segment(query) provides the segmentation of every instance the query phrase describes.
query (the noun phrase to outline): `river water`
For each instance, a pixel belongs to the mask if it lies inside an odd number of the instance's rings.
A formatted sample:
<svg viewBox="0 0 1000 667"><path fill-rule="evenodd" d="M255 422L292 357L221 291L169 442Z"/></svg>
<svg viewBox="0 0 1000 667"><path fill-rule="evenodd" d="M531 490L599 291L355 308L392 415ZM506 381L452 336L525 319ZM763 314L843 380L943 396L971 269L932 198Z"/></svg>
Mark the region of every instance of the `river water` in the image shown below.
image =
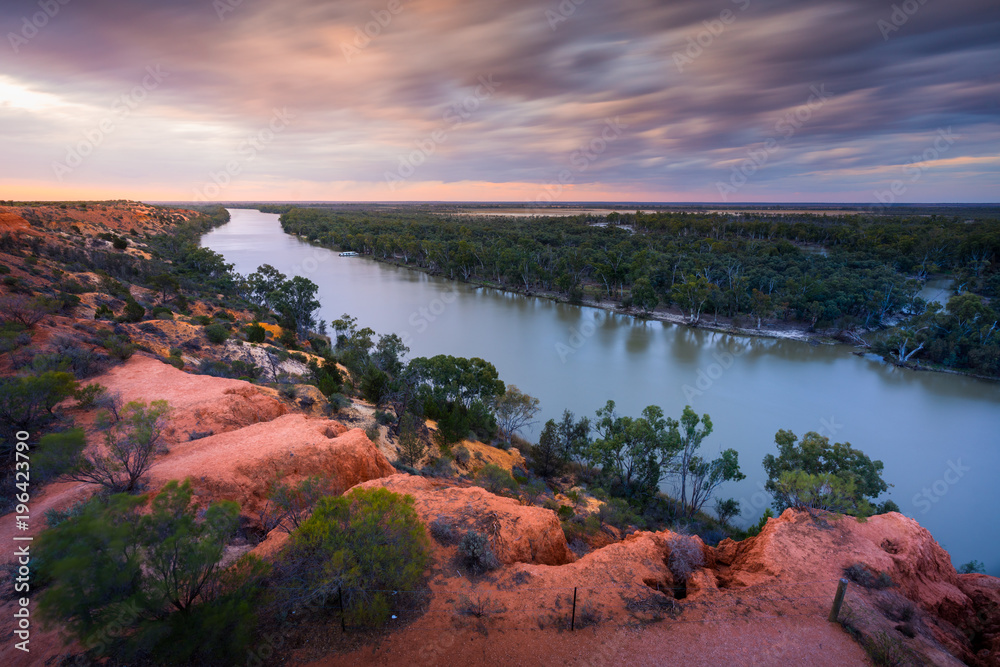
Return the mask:
<svg viewBox="0 0 1000 667"><path fill-rule="evenodd" d="M289 275L304 275L319 285L320 317L328 322L347 312L379 333L396 332L405 338L413 356L452 355L479 356L495 364L503 380L542 400L540 421L558 417L565 408L589 417L611 397L622 414L637 415L645 405L656 404L676 419L686 404L712 417L716 430L702 445L706 455L731 446L738 450L746 481L724 485L718 495L741 500L743 523L757 519L771 498L760 489L766 478L760 464L765 454L776 452L773 436L782 427L801 435L810 429L854 446L885 463L884 479L893 485L890 496L906 515L916 518L950 552L956 565L975 559L985 562L989 574L1000 575L1000 406L1000 384L947 374L907 371L853 354L851 348L787 340L732 336L659 322L647 322L593 308L573 306L462 284L359 257L342 259L337 253L307 244L281 230L277 215L233 208L231 222L203 236L202 244L224 255L244 275L266 262ZM526 436L537 436L539 423Z"/></svg>

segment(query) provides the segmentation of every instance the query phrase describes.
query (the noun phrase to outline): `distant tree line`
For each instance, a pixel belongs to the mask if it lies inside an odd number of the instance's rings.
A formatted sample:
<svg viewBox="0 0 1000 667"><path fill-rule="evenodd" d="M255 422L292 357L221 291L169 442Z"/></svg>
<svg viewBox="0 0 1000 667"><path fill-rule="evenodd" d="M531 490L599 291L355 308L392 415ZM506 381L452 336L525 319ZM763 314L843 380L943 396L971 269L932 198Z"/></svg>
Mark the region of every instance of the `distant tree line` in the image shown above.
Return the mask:
<svg viewBox="0 0 1000 667"><path fill-rule="evenodd" d="M995 220L967 220L954 216L914 216L714 215L689 213L621 214L534 219L448 216L430 211L342 210L282 207L281 223L285 230L319 244L350 250L425 270L454 279L486 283L513 290L550 292L579 303L586 297L612 301L644 313L664 306L679 309L691 324L722 316L760 327L767 321L792 322L812 327L837 328L878 342L882 330L927 314L929 305L917 295L925 278L944 273L955 278L957 292L983 297L974 335L956 335L946 321L947 334L932 327L907 352L928 342L908 359L997 375L998 336L991 326L998 316L988 300L1000 296L1000 227Z"/></svg>

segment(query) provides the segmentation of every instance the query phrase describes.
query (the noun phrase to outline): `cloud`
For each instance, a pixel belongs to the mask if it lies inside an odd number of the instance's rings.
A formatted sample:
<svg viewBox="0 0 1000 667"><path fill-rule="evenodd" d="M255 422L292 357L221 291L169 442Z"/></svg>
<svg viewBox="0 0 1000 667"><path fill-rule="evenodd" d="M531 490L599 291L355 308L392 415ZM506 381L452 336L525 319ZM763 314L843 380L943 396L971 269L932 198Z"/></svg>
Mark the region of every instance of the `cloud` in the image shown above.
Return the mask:
<svg viewBox="0 0 1000 667"><path fill-rule="evenodd" d="M971 158L1000 153L998 125L1000 6L984 0L927 1L885 38L878 21L893 21L891 5L865 1L715 0L584 2L429 0L295 0L281 3L229 0L222 18L211 0L94 0L68 3L15 52L5 51L0 120L12 132L11 155L0 175L58 187L133 188L153 182L181 191L196 189L210 171L238 154L241 143L265 126L275 109L294 109L295 121L247 165L243 181L276 191L283 180L316 193L330 183L331 197L343 197L348 183L367 193L385 189L385 176L436 131L448 135L409 177L409 190L436 194L491 191L468 183L508 184L507 192L528 192L523 183L551 183L599 135L606 119L618 117L628 128L573 177L577 188L589 184L595 193L615 192L716 199L714 184L770 138L781 143L740 193L829 199L858 196L856 170L877 174L899 162L921 137L947 126L966 137L947 159L965 158L982 189L972 196L989 200L998 183L995 167ZM118 98L134 88L151 65L171 74L61 186L53 180L52 165L86 134ZM38 4L16 0L0 7L0 26L17 35ZM818 85L831 95L786 137L788 126ZM7 89L48 101L29 110L2 96ZM483 76L496 83L494 92L472 104ZM801 177L804 169L823 176L810 185ZM920 187L937 183L929 171ZM469 111L455 124L454 109Z"/></svg>

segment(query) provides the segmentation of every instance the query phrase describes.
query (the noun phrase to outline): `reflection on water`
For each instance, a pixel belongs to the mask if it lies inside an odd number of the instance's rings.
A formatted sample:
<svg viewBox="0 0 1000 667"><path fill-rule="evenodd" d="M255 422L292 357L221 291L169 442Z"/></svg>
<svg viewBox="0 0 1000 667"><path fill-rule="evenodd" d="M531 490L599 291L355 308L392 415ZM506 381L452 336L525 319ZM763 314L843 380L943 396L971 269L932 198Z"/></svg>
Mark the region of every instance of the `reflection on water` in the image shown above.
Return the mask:
<svg viewBox="0 0 1000 667"><path fill-rule="evenodd" d="M348 312L380 333L399 332L411 349L411 356L446 354L483 357L495 364L504 380L541 399L542 420L559 417L564 407L588 416L612 397L623 414L636 414L647 404L661 405L668 415L678 416L686 403L712 416L716 430L704 445L707 454L731 446L738 450L747 481L722 487L721 493L742 500L744 522L759 516L767 502L758 490L763 478L760 459L774 451L773 436L780 427L801 434L811 429L852 444L885 463L884 479L895 484L891 496L906 514L920 520L953 555L956 565L975 558L986 563L991 573L1000 574L1000 486L993 481L1000 464L1000 385L953 375L907 371L859 356L846 346L814 345L791 340L742 337L633 318L624 315L465 285L361 258L343 258L282 233L276 215L233 209L231 223L204 236L203 244L221 253L244 275L266 262L288 274L300 273L320 285L321 317L328 321ZM943 478L950 462L960 461L973 469L931 502L918 496ZM541 422L528 435L538 436Z"/></svg>

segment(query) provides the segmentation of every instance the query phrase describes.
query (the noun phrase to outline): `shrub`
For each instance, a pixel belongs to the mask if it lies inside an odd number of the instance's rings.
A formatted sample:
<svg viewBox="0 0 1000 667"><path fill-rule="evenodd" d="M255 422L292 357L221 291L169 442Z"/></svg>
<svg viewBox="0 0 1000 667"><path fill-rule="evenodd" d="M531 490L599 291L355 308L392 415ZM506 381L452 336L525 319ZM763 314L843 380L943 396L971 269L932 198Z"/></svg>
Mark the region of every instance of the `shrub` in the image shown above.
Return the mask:
<svg viewBox="0 0 1000 667"><path fill-rule="evenodd" d="M517 483L507 471L494 464L488 464L479 470L476 476L476 482L485 489L490 492L498 495L506 491L516 492L518 487Z"/></svg>
<svg viewBox="0 0 1000 667"><path fill-rule="evenodd" d="M197 521L189 483L171 481L154 497L150 514L142 514L145 498L116 495L104 502L94 499L41 535L38 544L38 577L51 584L39 597L39 616L58 624L100 656L131 661L152 655L168 664L207 664L245 653L255 622L253 614L255 591L264 567L250 557L225 571L219 566L226 542L237 528L239 508L234 502L218 502L204 510L204 521Z"/></svg>
<svg viewBox="0 0 1000 667"><path fill-rule="evenodd" d="M400 421L399 444L400 459L403 463L409 466L416 466L424 456L427 449L427 445L417 431L417 419L413 416L405 413L403 417Z"/></svg>
<svg viewBox="0 0 1000 667"><path fill-rule="evenodd" d="M104 304L99 304L95 311L94 319L113 319L115 316L114 312L109 306Z"/></svg>
<svg viewBox="0 0 1000 667"><path fill-rule="evenodd" d="M372 424L365 429L365 434L372 443L377 444L379 441L380 436L380 432L379 428L377 424Z"/></svg>
<svg viewBox="0 0 1000 667"><path fill-rule="evenodd" d="M154 307L151 311L151 316L154 318L171 320L174 319L174 314L171 308L162 305Z"/></svg>
<svg viewBox="0 0 1000 667"><path fill-rule="evenodd" d="M210 324L203 329L209 341L214 344L223 344L229 337L229 333L221 324Z"/></svg>
<svg viewBox="0 0 1000 667"><path fill-rule="evenodd" d="M393 493L383 488L356 490L343 496L321 498L311 516L292 535L290 546L279 559L278 566L285 589L285 605L294 608L319 594L334 595L338 589L342 590L347 615L354 623L373 624L383 622L389 616L392 591L416 589L429 560L426 532L414 508L414 498Z"/></svg>
<svg viewBox="0 0 1000 667"><path fill-rule="evenodd" d="M451 477L453 472L450 460L446 457L442 457L432 458L423 466L422 471L424 475L435 477Z"/></svg>
<svg viewBox="0 0 1000 667"><path fill-rule="evenodd" d="M443 545L447 545L454 544L457 540L457 533L452 524L441 517L438 517L429 524L429 529L432 536L437 542Z"/></svg>
<svg viewBox="0 0 1000 667"><path fill-rule="evenodd" d="M46 315L51 314L55 310L49 302L40 298L33 298L22 295L15 294L0 297L0 318L7 322L15 322L21 324L30 329L35 327Z"/></svg>
<svg viewBox="0 0 1000 667"><path fill-rule="evenodd" d="M32 471L39 480L54 480L72 468L86 444L84 431L78 427L66 431L51 433L42 436L32 455Z"/></svg>
<svg viewBox="0 0 1000 667"><path fill-rule="evenodd" d="M57 353L62 359L68 361L68 368L77 379L85 379L103 372L106 368L110 360L108 356L83 347L71 339L65 338L57 338L54 342Z"/></svg>
<svg viewBox="0 0 1000 667"><path fill-rule="evenodd" d="M521 486L521 490L528 505L534 505L542 494L544 494L547 488L544 482L539 479L534 479Z"/></svg>
<svg viewBox="0 0 1000 667"><path fill-rule="evenodd" d="M456 463L464 467L467 466L471 458L469 450L463 445L458 447L457 447L454 453Z"/></svg>
<svg viewBox="0 0 1000 667"><path fill-rule="evenodd" d="M499 568L500 564L492 548L486 535L476 530L469 530L462 539L459 548L459 554L465 566L474 574L479 574Z"/></svg>
<svg viewBox="0 0 1000 667"><path fill-rule="evenodd" d="M10 452L14 446L16 431L35 432L52 418L52 412L56 404L72 395L77 389L77 382L70 373L49 371L36 376L18 377L0 377L0 440L3 444L0 454L6 461L14 458Z"/></svg>
<svg viewBox="0 0 1000 667"><path fill-rule="evenodd" d="M106 336L100 340L100 345L106 349L114 357L122 361L129 359L135 351L136 347L127 336L115 334L111 334Z"/></svg>
<svg viewBox="0 0 1000 667"><path fill-rule="evenodd" d="M266 338L266 329L258 323L249 324L244 330L248 341L252 343L263 343Z"/></svg>
<svg viewBox="0 0 1000 667"><path fill-rule="evenodd" d="M673 575L679 590L675 596L679 599L686 596L686 582L691 573L705 562L702 550L696 539L688 536L674 534L668 542L669 555L667 561L668 567Z"/></svg>
<svg viewBox="0 0 1000 667"><path fill-rule="evenodd" d="M961 565L958 569L958 573L968 574L972 574L976 573L981 574L985 574L985 567L983 563L977 560L973 560Z"/></svg>
<svg viewBox="0 0 1000 667"><path fill-rule="evenodd" d="M133 323L141 321L146 313L145 308L132 298L130 296L126 302L122 315L117 319L122 322L127 323Z"/></svg>
<svg viewBox="0 0 1000 667"><path fill-rule="evenodd" d="M282 483L274 484L268 500L273 504L273 518L272 523L274 527L281 527L287 532L291 532L299 527L304 514L311 510L321 498L334 492L331 480L316 476L312 476L301 481L294 487Z"/></svg>
<svg viewBox="0 0 1000 667"><path fill-rule="evenodd" d="M623 531L628 525L639 525L641 520L627 501L621 498L612 498L600 506L598 516L601 522L615 527Z"/></svg>
<svg viewBox="0 0 1000 667"><path fill-rule="evenodd" d="M88 408L92 407L100 396L106 391L106 387L98 383L95 383L78 388L74 393L74 397L77 401L77 406L81 408Z"/></svg>
<svg viewBox="0 0 1000 667"><path fill-rule="evenodd" d="M881 590L895 585L888 573L874 570L866 565L859 563L854 563L844 568L844 576L858 584L868 589Z"/></svg>
<svg viewBox="0 0 1000 667"><path fill-rule="evenodd" d="M112 240L112 245L115 249L120 250L124 250L128 247L129 243L127 239L123 237L115 235Z"/></svg>
<svg viewBox="0 0 1000 667"><path fill-rule="evenodd" d="M557 511L557 515L560 520L567 520L574 516L574 509L570 506L565 505L561 505Z"/></svg>
<svg viewBox="0 0 1000 667"><path fill-rule="evenodd" d="M75 503L65 510L58 510L53 508L47 509L44 513L45 520L47 528L52 528L68 520L77 518L82 516L90 500Z"/></svg>
<svg viewBox="0 0 1000 667"><path fill-rule="evenodd" d="M81 453L73 463L66 476L72 480L99 484L112 491L133 492L152 464L162 432L166 425L166 417L169 411L168 402L160 400L147 405L143 402L130 402L121 410L120 417L105 434L105 452Z"/></svg>

